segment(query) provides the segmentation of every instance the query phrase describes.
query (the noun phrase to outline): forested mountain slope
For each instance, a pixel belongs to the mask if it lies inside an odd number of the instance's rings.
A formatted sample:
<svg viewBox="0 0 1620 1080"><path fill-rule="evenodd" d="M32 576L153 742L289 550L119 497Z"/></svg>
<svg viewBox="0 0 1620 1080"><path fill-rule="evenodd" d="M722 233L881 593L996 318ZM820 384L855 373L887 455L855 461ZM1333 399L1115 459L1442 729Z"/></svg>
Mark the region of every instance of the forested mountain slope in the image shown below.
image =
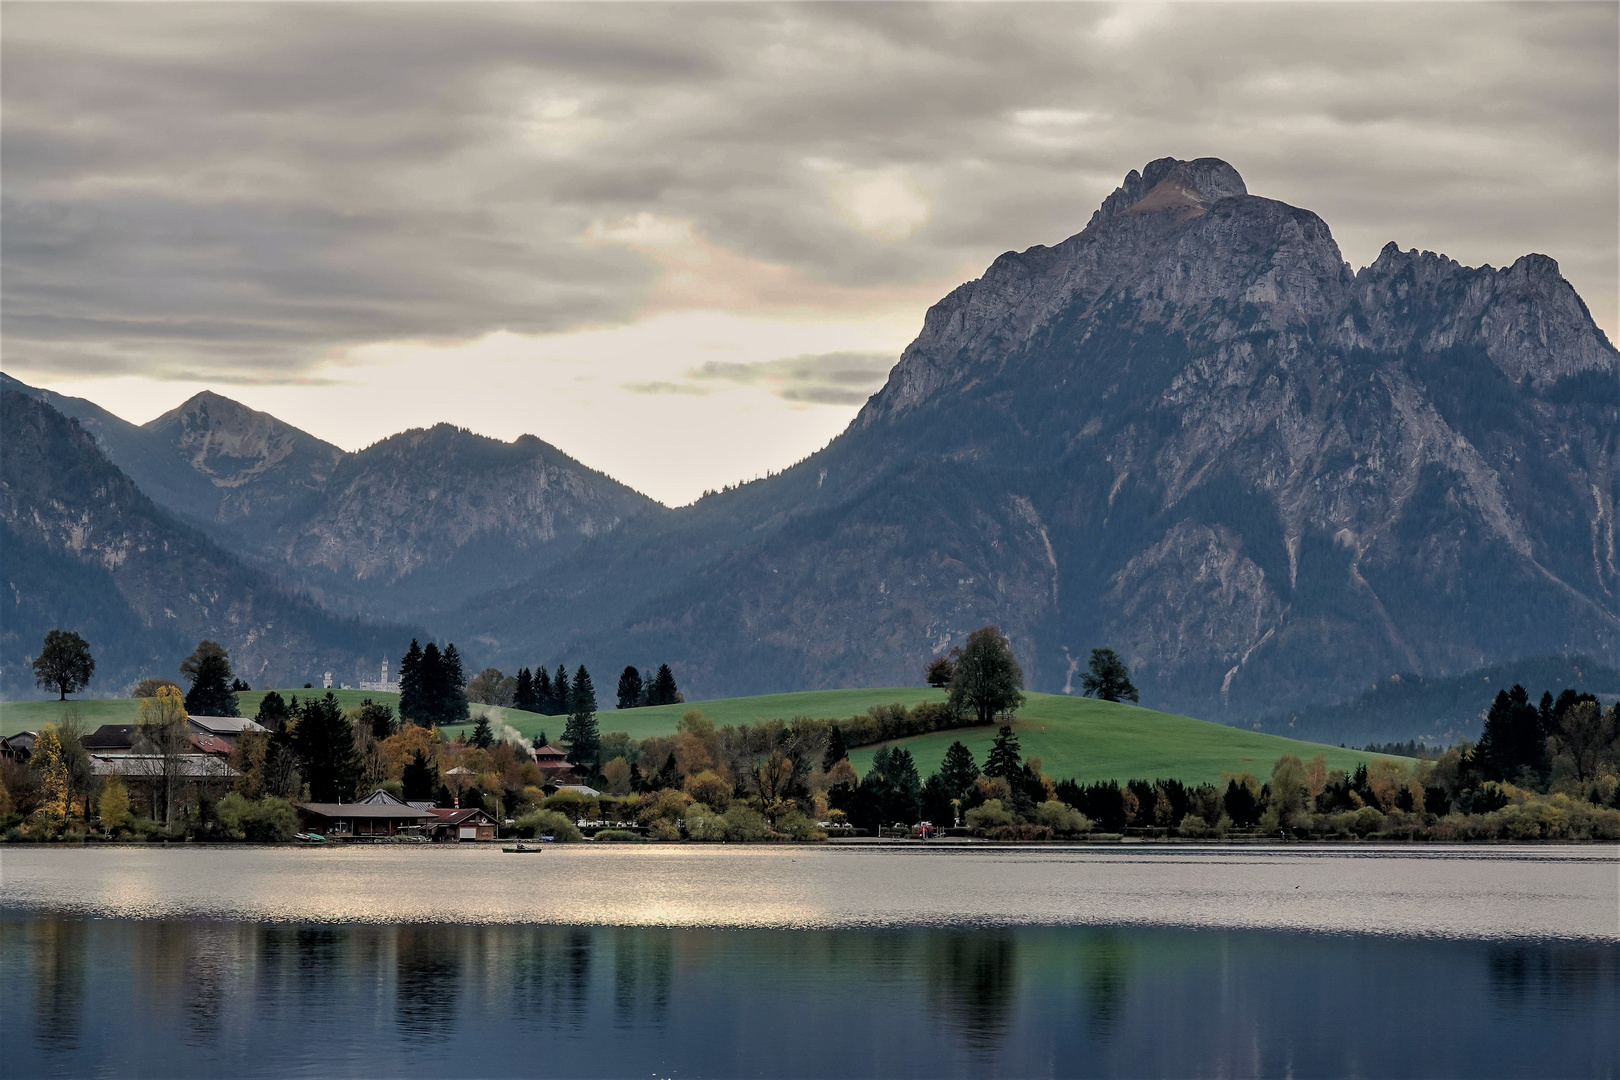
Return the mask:
<svg viewBox="0 0 1620 1080"><path fill-rule="evenodd" d="M695 696L913 681L923 659L987 620L1007 628L1034 687L1060 691L1092 645L1118 647L1153 704L1207 716L1232 716L1345 697L1396 671L1444 675L1528 655L1581 653L1615 662L1616 354L1550 258L1528 255L1505 269L1463 267L1442 256L1387 247L1373 265L1353 273L1320 217L1252 194L1226 162L1159 160L1127 178L1080 233L1057 245L1008 254L935 306L884 387L831 446L791 470L587 544L528 585L470 603L455 624L500 659L569 653L607 660L668 657Z"/></svg>
<svg viewBox="0 0 1620 1080"><path fill-rule="evenodd" d="M412 631L339 620L241 561L198 530L179 521L156 504L110 462L84 428L42 400L6 390L0 397L0 551L6 591L0 601L0 682L8 694L28 693L33 682L26 664L49 628L74 628L89 641L98 664L91 692L119 692L145 674L175 678L178 664L203 637L220 641L229 651L235 671L251 683L303 684L330 670L341 680L371 674L382 656L394 654Z"/></svg>

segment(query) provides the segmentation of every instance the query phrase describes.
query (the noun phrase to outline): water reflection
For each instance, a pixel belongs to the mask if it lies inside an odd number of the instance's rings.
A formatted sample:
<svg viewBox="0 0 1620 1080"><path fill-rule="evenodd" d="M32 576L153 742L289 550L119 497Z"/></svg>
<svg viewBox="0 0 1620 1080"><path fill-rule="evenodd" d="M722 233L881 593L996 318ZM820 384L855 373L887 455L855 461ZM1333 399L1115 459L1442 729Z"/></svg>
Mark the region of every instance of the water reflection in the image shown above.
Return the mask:
<svg viewBox="0 0 1620 1080"><path fill-rule="evenodd" d="M1552 1060L1568 1075L1612 1075L1620 1065L1612 1021L1620 1007L1620 947L1136 928L1024 928L809 931L426 925L270 926L255 923L88 920L11 913L0 919L0 991L11 1018L32 1018L30 1031L8 1032L6 1076L106 1073L215 1076L434 1075L760 1075L893 1076L1267 1073L1484 1076L1537 1074Z"/></svg>

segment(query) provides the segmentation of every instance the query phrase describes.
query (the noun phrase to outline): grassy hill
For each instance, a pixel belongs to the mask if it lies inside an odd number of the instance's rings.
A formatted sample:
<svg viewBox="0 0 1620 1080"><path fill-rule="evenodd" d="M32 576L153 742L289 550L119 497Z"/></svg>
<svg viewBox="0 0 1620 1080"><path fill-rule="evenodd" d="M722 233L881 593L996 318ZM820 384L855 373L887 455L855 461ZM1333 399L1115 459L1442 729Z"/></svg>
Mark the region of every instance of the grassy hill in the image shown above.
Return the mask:
<svg viewBox="0 0 1620 1080"><path fill-rule="evenodd" d="M1248 770L1264 778L1278 757L1291 752L1306 758L1322 752L1331 767L1352 770L1372 755L1125 705L1059 695L1030 693L1013 726L1026 756L1040 756L1047 775L1078 780L1178 778L1190 783L1218 780L1222 772ZM635 740L673 732L682 713L696 707L719 726L798 716L826 719L847 718L877 705L944 700L943 691L913 687L815 691L723 699L622 711L608 709L597 715L601 732L625 731ZM951 742L960 738L982 764L997 732L993 727L957 729L898 741L912 753L923 776L935 771ZM474 703L473 715L486 714L498 732L506 724L530 740L543 731L553 740L559 739L566 719ZM54 701L0 702L0 734L35 728L60 715L66 705ZM139 703L131 699L86 699L75 701L89 729L103 723L134 722ZM397 706L398 695L340 689L333 692L346 709L367 698ZM265 691L240 693L241 713L254 715ZM864 773L877 747L865 747L851 753L852 763ZM294 689L278 691L285 697L325 691ZM448 738L470 727L445 728Z"/></svg>
<svg viewBox="0 0 1620 1080"><path fill-rule="evenodd" d="M68 706L77 706L88 731L102 724L134 723L138 717L139 700L129 698L101 699L91 698L60 701L0 701L0 734L9 735L22 730L37 730L42 724L56 720ZM367 699L397 707L399 695L357 690L332 690L343 708L355 707ZM238 693L239 711L244 717L255 716L267 689ZM282 697L324 695L324 689L278 689Z"/></svg>
<svg viewBox="0 0 1620 1080"><path fill-rule="evenodd" d="M1373 755L1251 731L1134 706L1059 695L1030 693L1013 726L1024 756L1039 756L1047 776L1080 781L1174 778L1189 783L1217 781L1223 771L1251 771L1264 780L1278 757L1291 752L1306 760L1318 752L1326 757L1330 768L1354 769L1357 763L1372 760ZM991 726L939 732L896 742L910 751L922 776L936 771L952 741L962 740L982 766L998 730ZM851 753L852 764L864 773L877 747L865 747Z"/></svg>

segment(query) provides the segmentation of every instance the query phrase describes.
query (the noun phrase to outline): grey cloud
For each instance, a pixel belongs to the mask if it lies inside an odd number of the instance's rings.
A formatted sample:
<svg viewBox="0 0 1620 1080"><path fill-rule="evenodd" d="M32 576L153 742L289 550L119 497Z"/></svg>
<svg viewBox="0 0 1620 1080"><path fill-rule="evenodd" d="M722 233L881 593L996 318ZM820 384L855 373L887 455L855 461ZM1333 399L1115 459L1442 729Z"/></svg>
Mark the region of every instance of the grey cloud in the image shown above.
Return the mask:
<svg viewBox="0 0 1620 1080"><path fill-rule="evenodd" d="M563 5L10 5L0 46L4 360L49 370L231 371L243 379L295 379L335 348L400 337L467 338L495 329L544 332L632 319L652 301L660 270L637 252L579 242L592 225L642 212L684 220L722 247L842 288L918 288L1012 250L1073 234L1124 173L1154 157L1216 155L1236 164L1252 191L1318 210L1354 262L1368 262L1386 240L1499 266L1532 249L1554 256L1613 335L1616 316L1617 15L1613 5L1552 3L1359 5ZM865 233L828 197L828 170L903 170L930 196L931 216L903 241ZM866 386L776 374L790 400L817 401Z"/></svg>
<svg viewBox="0 0 1620 1080"><path fill-rule="evenodd" d="M621 388L633 393L649 395L678 395L705 396L711 391L707 388L687 383L678 383L666 381L646 381L620 384Z"/></svg>
<svg viewBox="0 0 1620 1080"><path fill-rule="evenodd" d="M687 372L689 378L699 381L723 381L743 385L764 385L784 400L809 404L860 405L882 385L898 358L891 355L851 352L805 355L753 363L708 362Z"/></svg>

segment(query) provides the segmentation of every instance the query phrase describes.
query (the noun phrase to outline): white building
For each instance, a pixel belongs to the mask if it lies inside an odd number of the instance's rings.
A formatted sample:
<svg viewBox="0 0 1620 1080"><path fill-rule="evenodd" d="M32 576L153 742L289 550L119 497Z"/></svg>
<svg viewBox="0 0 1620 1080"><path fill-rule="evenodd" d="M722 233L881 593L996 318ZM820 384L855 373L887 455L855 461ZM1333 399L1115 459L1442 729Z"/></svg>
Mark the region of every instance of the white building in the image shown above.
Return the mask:
<svg viewBox="0 0 1620 1080"><path fill-rule="evenodd" d="M380 678L376 682L362 680L359 685L360 690L393 693L399 693L399 682L389 680L389 662L385 657L381 663Z"/></svg>

